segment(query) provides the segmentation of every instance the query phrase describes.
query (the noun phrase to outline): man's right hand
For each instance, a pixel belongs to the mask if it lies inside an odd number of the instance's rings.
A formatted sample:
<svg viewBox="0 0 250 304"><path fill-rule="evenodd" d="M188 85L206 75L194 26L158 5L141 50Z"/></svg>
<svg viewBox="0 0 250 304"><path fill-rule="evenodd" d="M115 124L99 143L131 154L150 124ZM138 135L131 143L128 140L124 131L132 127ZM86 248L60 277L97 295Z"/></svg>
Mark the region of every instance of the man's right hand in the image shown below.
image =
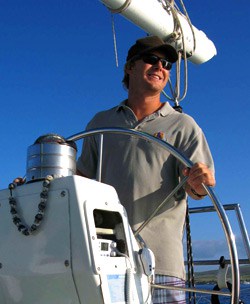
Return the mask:
<svg viewBox="0 0 250 304"><path fill-rule="evenodd" d="M18 177L14 179L13 182L14 183L18 185L20 185L24 184L26 180L24 180L26 179L22 177Z"/></svg>

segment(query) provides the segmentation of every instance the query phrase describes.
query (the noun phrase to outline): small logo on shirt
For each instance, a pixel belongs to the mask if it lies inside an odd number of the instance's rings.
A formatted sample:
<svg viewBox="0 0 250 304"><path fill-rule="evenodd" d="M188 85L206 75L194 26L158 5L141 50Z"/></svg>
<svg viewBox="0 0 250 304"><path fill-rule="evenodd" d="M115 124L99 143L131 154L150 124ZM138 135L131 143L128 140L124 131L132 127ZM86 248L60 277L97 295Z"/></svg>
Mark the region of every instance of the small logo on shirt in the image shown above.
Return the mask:
<svg viewBox="0 0 250 304"><path fill-rule="evenodd" d="M155 133L154 132L153 136L159 139L166 141L166 137L164 133L165 132L160 131Z"/></svg>

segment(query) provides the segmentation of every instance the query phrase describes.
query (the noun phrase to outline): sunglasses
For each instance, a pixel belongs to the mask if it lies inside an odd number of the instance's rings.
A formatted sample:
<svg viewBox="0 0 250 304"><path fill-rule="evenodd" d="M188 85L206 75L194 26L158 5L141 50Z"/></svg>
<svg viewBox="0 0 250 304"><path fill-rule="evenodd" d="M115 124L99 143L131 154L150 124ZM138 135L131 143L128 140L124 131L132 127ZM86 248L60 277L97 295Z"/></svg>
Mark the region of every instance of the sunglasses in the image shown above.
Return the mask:
<svg viewBox="0 0 250 304"><path fill-rule="evenodd" d="M156 55L150 54L144 54L146 55L142 55L137 59L142 59L144 63L145 63L153 65L157 64L160 61L164 69L169 70L172 68L172 63L165 59L161 58Z"/></svg>

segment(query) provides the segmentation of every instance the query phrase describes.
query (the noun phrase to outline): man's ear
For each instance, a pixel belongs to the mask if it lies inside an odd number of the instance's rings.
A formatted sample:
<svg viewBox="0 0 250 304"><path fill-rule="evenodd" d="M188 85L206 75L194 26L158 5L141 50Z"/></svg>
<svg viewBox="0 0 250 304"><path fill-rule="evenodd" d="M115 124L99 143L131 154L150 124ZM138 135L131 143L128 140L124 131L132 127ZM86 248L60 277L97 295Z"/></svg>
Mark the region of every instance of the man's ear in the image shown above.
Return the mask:
<svg viewBox="0 0 250 304"><path fill-rule="evenodd" d="M130 62L126 64L125 68L125 72L128 74L130 74L130 73L134 66L134 65L135 64Z"/></svg>

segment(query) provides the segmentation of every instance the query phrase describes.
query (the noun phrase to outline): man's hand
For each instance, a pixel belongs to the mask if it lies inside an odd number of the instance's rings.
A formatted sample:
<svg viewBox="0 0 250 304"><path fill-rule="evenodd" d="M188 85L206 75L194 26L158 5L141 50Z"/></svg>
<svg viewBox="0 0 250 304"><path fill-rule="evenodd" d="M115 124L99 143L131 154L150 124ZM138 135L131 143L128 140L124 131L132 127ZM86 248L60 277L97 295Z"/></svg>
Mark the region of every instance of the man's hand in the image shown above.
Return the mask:
<svg viewBox="0 0 250 304"><path fill-rule="evenodd" d="M13 182L14 183L18 185L20 185L24 184L26 180L24 179L26 178L18 177L14 179Z"/></svg>
<svg viewBox="0 0 250 304"><path fill-rule="evenodd" d="M207 194L202 184L213 187L214 185L215 187L215 178L213 173L205 164L201 163L195 163L192 168L185 168L183 171L184 176L188 176L189 177L185 188L186 192L193 198L197 200L198 199L202 199Z"/></svg>

